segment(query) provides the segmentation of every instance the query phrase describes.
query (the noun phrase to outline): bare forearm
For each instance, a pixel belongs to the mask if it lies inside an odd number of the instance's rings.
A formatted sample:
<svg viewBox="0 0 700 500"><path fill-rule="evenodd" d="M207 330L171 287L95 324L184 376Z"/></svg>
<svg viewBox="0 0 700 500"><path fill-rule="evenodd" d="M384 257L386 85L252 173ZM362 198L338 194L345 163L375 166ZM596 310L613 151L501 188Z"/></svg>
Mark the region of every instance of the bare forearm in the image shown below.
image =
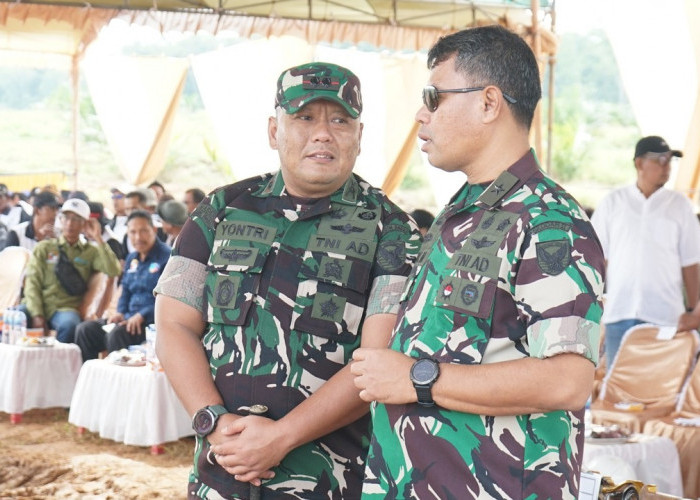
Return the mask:
<svg viewBox="0 0 700 500"><path fill-rule="evenodd" d="M545 359L527 358L490 364L474 365L440 364L440 374L431 391L433 399L439 406L460 412L490 415L514 415L564 409L574 410L583 407L591 391L594 371L593 363L577 354L562 354ZM356 375L355 383L363 400L392 404L412 403L417 401L416 391L411 382L409 372L416 359L389 349L360 349L355 352L352 373Z"/></svg>
<svg viewBox="0 0 700 500"><path fill-rule="evenodd" d="M686 293L686 307L690 310L699 309L698 314L700 314L700 306L698 303L700 296L700 265L693 265L682 268L682 276Z"/></svg>
<svg viewBox="0 0 700 500"><path fill-rule="evenodd" d="M287 437L286 447L290 451L295 448L332 432L353 422L368 412L370 405L360 399L348 366L345 366L310 397L304 401L279 421L283 435Z"/></svg>
<svg viewBox="0 0 700 500"><path fill-rule="evenodd" d="M575 410L583 407L591 391L594 372L594 364L577 354L563 354L546 359L528 358L513 361L473 366L441 364L441 374L433 388L433 397L438 405L461 412L490 415L512 415L551 411L560 409Z"/></svg>
<svg viewBox="0 0 700 500"><path fill-rule="evenodd" d="M204 406L223 403L222 399L213 381L209 365L200 339L202 322L183 321L180 315L175 312L178 308L189 308L175 299L159 295L156 300L156 329L158 333L158 338L156 344L157 355L171 384L186 410L191 415Z"/></svg>

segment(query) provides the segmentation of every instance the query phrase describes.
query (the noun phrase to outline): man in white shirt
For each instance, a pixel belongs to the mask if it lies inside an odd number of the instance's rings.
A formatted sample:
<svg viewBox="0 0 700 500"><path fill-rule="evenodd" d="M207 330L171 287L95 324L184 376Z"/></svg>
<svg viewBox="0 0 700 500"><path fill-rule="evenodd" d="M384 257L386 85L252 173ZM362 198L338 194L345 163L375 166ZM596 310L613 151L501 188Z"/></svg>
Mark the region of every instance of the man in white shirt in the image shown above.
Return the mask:
<svg viewBox="0 0 700 500"><path fill-rule="evenodd" d="M700 225L690 200L683 194L663 187L669 178L672 158L683 156L681 151L671 150L663 137L647 136L638 141L635 151L634 163L637 174L637 183L619 188L604 198L593 213L592 222L601 242L607 262L607 291L603 321L605 325L605 352L609 369L619 348L622 337L627 329L639 323L650 323L677 327L678 331L698 328L700 324L700 307L698 303L700 286Z"/></svg>

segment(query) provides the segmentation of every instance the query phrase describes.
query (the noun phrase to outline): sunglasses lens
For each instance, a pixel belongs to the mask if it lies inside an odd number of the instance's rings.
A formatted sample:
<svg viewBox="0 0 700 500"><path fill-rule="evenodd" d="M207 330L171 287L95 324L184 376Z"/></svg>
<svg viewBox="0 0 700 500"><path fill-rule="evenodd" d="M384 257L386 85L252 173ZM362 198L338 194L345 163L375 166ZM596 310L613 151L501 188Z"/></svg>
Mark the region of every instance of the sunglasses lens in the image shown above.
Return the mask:
<svg viewBox="0 0 700 500"><path fill-rule="evenodd" d="M435 86L426 86L423 90L423 101L426 107L430 112L434 112L438 106L438 98Z"/></svg>

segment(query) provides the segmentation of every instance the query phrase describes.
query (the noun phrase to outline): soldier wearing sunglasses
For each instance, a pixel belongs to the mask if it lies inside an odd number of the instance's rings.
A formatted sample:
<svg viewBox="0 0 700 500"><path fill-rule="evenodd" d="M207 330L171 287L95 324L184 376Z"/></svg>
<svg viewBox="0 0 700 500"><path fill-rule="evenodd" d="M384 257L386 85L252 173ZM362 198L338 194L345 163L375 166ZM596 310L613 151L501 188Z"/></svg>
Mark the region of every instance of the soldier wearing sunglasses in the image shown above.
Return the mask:
<svg viewBox="0 0 700 500"><path fill-rule="evenodd" d="M440 39L428 53L429 81L423 92L423 105L416 114L422 147L432 166L466 179L428 231L405 290L389 348L362 348L354 352L351 368L362 399L376 402L372 407L373 434L366 468L363 498L578 498L584 429L584 406L591 391L598 351L604 264L601 247L584 211L566 191L543 173L528 140L533 114L541 95L539 70L533 52L520 37L500 26L467 29Z"/></svg>
<svg viewBox="0 0 700 500"><path fill-rule="evenodd" d="M670 176L673 159L683 156L681 151L671 149L661 136L647 136L637 142L633 159L636 172L636 182L615 190L601 200L591 219L604 249L608 270L606 305L604 316L606 365L609 370L618 350L624 333L634 325L642 323L676 326L678 331L697 329L700 325L700 227L691 202L685 194L664 187Z"/></svg>

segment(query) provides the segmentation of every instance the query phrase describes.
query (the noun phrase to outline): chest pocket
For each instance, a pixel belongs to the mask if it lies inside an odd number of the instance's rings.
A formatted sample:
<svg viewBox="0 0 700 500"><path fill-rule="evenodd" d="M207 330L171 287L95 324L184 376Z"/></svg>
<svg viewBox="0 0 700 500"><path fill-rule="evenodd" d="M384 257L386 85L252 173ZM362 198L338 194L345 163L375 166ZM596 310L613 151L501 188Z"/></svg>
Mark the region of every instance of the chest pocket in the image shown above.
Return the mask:
<svg viewBox="0 0 700 500"><path fill-rule="evenodd" d="M298 276L300 280L297 296L296 307L299 314L294 316L292 328L344 343L356 342L369 293L372 266L377 252L376 230L379 214L370 210L360 209L340 220L329 217L322 220L315 235L310 238Z"/></svg>
<svg viewBox="0 0 700 500"><path fill-rule="evenodd" d="M437 306L444 307L457 313L470 315L479 318L488 318L492 311L497 285L498 272L500 267L501 258L485 252L471 252L463 249L453 255L445 269L449 274L441 279L435 302Z"/></svg>
<svg viewBox="0 0 700 500"><path fill-rule="evenodd" d="M208 305L207 316L209 322L237 326L244 325L259 289L262 270L271 252L276 233L276 228L256 223L235 221L223 221L217 225L214 243L207 267L208 272L205 290L205 300Z"/></svg>

